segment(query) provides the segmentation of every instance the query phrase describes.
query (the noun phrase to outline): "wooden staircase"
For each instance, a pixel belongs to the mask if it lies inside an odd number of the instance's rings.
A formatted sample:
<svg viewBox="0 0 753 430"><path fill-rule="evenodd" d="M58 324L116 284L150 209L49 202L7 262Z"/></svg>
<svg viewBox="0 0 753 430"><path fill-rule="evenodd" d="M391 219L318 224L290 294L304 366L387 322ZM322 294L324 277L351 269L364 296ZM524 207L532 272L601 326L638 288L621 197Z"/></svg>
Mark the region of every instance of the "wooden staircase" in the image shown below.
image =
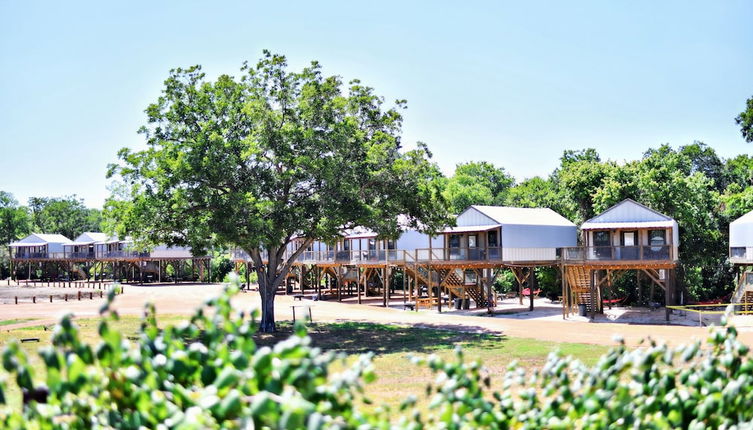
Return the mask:
<svg viewBox="0 0 753 430"><path fill-rule="evenodd" d="M590 271L585 268L577 266L568 266L565 271L566 273L567 281L576 300L577 304L585 304L590 313L592 305L590 286L591 288L590 277Z"/></svg>
<svg viewBox="0 0 753 430"><path fill-rule="evenodd" d="M418 280L418 284L431 288L437 288L440 284L449 291L450 298L463 298L463 292L474 301L477 307L483 307L487 306L487 302L483 298L483 293L480 287L476 285L465 285L461 269L432 269L431 274L431 281L429 281L429 274L427 268L414 264L410 263L405 265L405 269L408 275ZM438 298L434 297L430 300L427 298L417 300L417 307L430 307L437 304Z"/></svg>

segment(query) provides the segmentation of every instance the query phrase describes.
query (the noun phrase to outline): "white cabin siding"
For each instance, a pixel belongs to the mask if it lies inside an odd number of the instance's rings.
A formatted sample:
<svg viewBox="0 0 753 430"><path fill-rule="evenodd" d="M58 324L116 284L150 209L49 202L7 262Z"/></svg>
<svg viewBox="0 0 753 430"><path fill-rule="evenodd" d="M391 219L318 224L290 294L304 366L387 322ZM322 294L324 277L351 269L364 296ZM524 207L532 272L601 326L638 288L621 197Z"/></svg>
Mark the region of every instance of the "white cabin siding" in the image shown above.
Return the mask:
<svg viewBox="0 0 753 430"><path fill-rule="evenodd" d="M463 226L478 226L495 225L499 223L485 215L475 208L469 207L456 218L456 225L460 227Z"/></svg>

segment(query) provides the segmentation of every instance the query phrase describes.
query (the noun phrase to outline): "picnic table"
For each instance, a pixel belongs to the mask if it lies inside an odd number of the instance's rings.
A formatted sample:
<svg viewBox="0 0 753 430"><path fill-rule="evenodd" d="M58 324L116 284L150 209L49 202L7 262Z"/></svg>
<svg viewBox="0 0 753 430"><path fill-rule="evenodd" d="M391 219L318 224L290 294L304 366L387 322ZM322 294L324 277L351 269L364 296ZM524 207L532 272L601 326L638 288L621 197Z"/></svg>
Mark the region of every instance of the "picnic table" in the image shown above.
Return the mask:
<svg viewBox="0 0 753 430"><path fill-rule="evenodd" d="M312 314L310 305L291 305L292 312L293 318L293 322L297 321L296 320L296 308L303 308L305 313L306 309L308 311L309 321L313 322Z"/></svg>

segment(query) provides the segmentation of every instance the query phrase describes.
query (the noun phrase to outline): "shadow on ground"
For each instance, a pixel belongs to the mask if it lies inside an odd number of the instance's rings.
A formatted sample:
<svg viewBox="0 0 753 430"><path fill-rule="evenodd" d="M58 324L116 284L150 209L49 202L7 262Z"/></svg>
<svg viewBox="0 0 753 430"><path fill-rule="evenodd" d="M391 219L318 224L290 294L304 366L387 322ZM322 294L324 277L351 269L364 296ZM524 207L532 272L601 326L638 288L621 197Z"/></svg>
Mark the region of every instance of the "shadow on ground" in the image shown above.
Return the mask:
<svg viewBox="0 0 753 430"><path fill-rule="evenodd" d="M361 322L336 322L338 323L313 324L308 327L308 333L312 340L312 344L324 350L336 351L352 354L371 352L378 354L387 354L399 352L431 353L436 351L450 349L472 343L479 348L493 348L499 346L499 342L506 339L503 335L478 327L443 325L402 326ZM293 326L286 322L280 322L276 333L272 334L257 333L255 337L259 345L271 346L277 342L285 339L293 333Z"/></svg>

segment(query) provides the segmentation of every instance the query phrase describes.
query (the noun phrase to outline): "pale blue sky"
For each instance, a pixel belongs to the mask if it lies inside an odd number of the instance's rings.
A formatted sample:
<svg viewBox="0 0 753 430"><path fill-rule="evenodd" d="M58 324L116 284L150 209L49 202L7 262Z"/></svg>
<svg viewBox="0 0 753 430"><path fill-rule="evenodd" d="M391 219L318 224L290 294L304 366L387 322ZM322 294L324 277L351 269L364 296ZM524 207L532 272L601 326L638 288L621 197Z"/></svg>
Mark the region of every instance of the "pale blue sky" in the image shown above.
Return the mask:
<svg viewBox="0 0 753 430"><path fill-rule="evenodd" d="M243 60L256 60L264 48L286 55L295 68L317 58L328 72L362 80L388 99L406 98L409 108L405 115L404 142L427 141L443 171L451 173L456 162L485 159L503 167L519 179L550 173L564 149L596 147L603 157L619 160L638 158L645 149L667 142L677 146L701 139L726 157L753 151L742 139L733 120L753 93L753 1L666 2L646 1L540 2L325 2L53 2L0 0L0 190L10 191L23 203L31 196L80 195L91 206L100 206L107 195L105 169L122 146L143 147L143 138L135 132L144 122L143 108L157 97L169 68L201 63L209 74L236 74Z"/></svg>

